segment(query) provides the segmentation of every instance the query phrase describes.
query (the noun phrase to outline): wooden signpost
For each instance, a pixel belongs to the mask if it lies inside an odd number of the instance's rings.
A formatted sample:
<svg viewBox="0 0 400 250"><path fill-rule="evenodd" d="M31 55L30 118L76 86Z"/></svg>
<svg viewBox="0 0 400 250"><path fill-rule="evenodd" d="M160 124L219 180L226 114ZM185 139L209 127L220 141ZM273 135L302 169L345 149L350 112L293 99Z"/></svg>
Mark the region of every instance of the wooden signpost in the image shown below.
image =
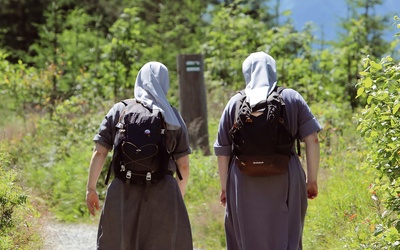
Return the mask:
<svg viewBox="0 0 400 250"><path fill-rule="evenodd" d="M186 54L184 55L178 55L177 59L180 100L180 112L188 128L190 144L193 149L200 149L204 155L210 155L207 113L207 105L206 92L204 80L204 71L203 56L198 54Z"/></svg>

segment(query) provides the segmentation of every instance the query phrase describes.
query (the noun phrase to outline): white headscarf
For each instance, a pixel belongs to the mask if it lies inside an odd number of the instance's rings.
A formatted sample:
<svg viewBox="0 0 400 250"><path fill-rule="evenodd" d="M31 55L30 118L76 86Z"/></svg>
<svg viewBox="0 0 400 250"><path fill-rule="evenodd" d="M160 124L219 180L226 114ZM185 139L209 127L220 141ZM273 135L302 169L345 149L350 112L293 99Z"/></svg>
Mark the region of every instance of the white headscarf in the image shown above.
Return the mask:
<svg viewBox="0 0 400 250"><path fill-rule="evenodd" d="M167 130L176 130L180 128L180 124L173 110L168 101L166 96L170 86L168 70L164 64L157 62L148 62L141 68L136 79L134 91L134 95L136 100L140 101L144 105L149 108L154 109L159 109L161 112L167 125Z"/></svg>
<svg viewBox="0 0 400 250"><path fill-rule="evenodd" d="M245 79L246 85L245 91L246 95L246 101L248 101L252 107L261 102L266 101L268 95L273 91L275 87L277 82L276 65L275 60L269 55L264 52L256 52L250 54L244 61L242 65L242 71Z"/></svg>

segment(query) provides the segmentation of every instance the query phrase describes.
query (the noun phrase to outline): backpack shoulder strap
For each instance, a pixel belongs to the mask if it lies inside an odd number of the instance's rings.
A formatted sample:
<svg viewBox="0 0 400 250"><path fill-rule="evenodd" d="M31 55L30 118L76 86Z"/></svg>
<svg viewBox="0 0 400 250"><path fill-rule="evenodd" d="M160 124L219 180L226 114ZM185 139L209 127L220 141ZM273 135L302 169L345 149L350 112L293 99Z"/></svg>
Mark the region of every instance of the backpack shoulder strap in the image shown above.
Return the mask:
<svg viewBox="0 0 400 250"><path fill-rule="evenodd" d="M240 110L242 106L245 101L246 97L245 91L243 90L237 92L242 96L238 99L237 98L235 105L236 105L235 108L234 118L233 123L235 128L235 123L236 123L239 116Z"/></svg>
<svg viewBox="0 0 400 250"><path fill-rule="evenodd" d="M134 99L126 99L119 102L123 103L125 106L123 110L122 110L118 119L118 123L116 124L120 124L121 122L121 120L125 113L128 105L133 103L137 101Z"/></svg>
<svg viewBox="0 0 400 250"><path fill-rule="evenodd" d="M122 125L120 124L125 112L126 112L126 108L128 105L133 103L137 101L134 99L126 99L119 102L123 103L125 106L123 110L122 110L118 119L118 122L116 126L119 128L122 128L117 126ZM112 158L110 162L106 177L105 181L105 185L107 185L108 184L111 173L112 165L115 160L115 147L114 150Z"/></svg>
<svg viewBox="0 0 400 250"><path fill-rule="evenodd" d="M298 136L296 136L296 147L298 156L301 156L301 152L300 139L299 140ZM276 88L277 93L281 94L285 88L286 87L280 86Z"/></svg>
<svg viewBox="0 0 400 250"><path fill-rule="evenodd" d="M241 104L244 100L245 102L246 96L246 94L244 89L237 92L241 95L241 98L236 101L236 107L235 118L241 106Z"/></svg>

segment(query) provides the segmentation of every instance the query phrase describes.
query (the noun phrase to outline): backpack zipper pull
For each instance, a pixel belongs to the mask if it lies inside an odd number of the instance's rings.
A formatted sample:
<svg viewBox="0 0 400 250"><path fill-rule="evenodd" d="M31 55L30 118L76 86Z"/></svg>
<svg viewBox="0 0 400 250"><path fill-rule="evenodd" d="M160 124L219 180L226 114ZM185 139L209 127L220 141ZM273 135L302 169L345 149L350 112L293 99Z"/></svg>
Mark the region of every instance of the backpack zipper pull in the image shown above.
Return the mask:
<svg viewBox="0 0 400 250"><path fill-rule="evenodd" d="M130 180L131 178L131 170L128 170L126 176L126 178Z"/></svg>
<svg viewBox="0 0 400 250"><path fill-rule="evenodd" d="M125 194L125 199L128 199L128 194L127 189L130 184L131 178L131 170L128 170L126 174L126 178L124 190Z"/></svg>
<svg viewBox="0 0 400 250"><path fill-rule="evenodd" d="M148 172L146 175L146 181L151 181L151 172Z"/></svg>

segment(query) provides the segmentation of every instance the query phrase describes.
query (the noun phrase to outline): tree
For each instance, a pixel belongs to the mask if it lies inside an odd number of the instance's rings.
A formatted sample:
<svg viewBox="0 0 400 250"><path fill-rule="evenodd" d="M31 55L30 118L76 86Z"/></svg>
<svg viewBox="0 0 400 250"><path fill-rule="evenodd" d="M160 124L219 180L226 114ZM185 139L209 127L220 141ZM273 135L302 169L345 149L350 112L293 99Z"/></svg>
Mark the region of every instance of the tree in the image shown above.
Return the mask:
<svg viewBox="0 0 400 250"><path fill-rule="evenodd" d="M343 29L339 42L334 43L334 48L341 48L343 51L341 58L339 67L346 69L345 73L342 78L338 80L342 86L346 86L346 99L350 101L351 107L354 109L360 105L360 99L356 99L357 93L355 86L360 77L358 73L362 68L360 62L362 57L369 55L373 59L380 58L386 52L390 51L389 43L384 41L382 37L382 33L387 22L388 21L386 17L383 18L372 15L372 12L375 6L382 4L382 0L363 0L353 1L347 0L348 8L348 18L342 20L340 24Z"/></svg>
<svg viewBox="0 0 400 250"><path fill-rule="evenodd" d="M38 37L38 31L35 24L39 24L44 23L45 19L42 14L44 9L46 8L46 3L42 0L34 0L30 1L26 0L17 1L13 0L2 0L0 2L2 6L0 13L0 44L9 50L14 52L9 58L13 62L17 62L18 58L15 52L20 50L27 51L29 47Z"/></svg>
<svg viewBox="0 0 400 250"><path fill-rule="evenodd" d="M201 45L205 38L202 31L205 24L203 17L203 13L207 6L204 1L194 0L188 0L176 1L168 0L166 1L137 1L134 8L126 8L124 12L112 26L108 38L110 42L104 47L104 57L105 61L101 64L110 69L110 72L115 72L112 76L108 74L109 82L114 83L114 96L119 96L117 92L127 94L131 92L123 91L127 89L133 90L133 86L137 72L143 64L149 61L159 61L165 64L168 68L170 72L171 91L170 92L172 104L178 104L177 79L177 66L176 59L177 55L186 53L191 54L200 52Z"/></svg>
<svg viewBox="0 0 400 250"><path fill-rule="evenodd" d="M47 69L53 72L51 93L47 93L49 109L55 105L57 101L63 101L74 95L80 95L86 86L77 79L90 68L95 67L99 59L99 48L104 41L101 31L98 27L101 20L97 19L86 14L84 9L75 9L71 11L66 11L56 4L54 2L45 13L46 23L39 26L40 30L39 34L40 40L31 45L29 51L24 57L27 62L39 69ZM91 89L95 89L92 85Z"/></svg>
<svg viewBox="0 0 400 250"><path fill-rule="evenodd" d="M124 7L128 7L132 5L131 1L125 0L56 0L0 0L1 7L0 14L0 44L8 50L13 52L8 59L15 63L19 59L21 59L21 52L27 52L31 45L35 43L40 37L40 27L46 23L46 13L52 5L56 5L58 9L68 13L74 9L79 8L84 8L89 16L101 18L101 22L98 23L98 29L105 36L109 28L115 21L122 12Z"/></svg>
<svg viewBox="0 0 400 250"><path fill-rule="evenodd" d="M202 52L205 56L205 65L208 72L208 77L215 87L228 86L235 89L240 89L244 87L244 82L241 70L241 65L244 59L252 52L263 50L262 45L262 37L268 28L273 27L273 24L266 24L245 14L243 10L246 7L237 3L241 1L236 1L226 6L217 6L210 14L212 18L205 32L206 36L206 41L202 46Z"/></svg>

